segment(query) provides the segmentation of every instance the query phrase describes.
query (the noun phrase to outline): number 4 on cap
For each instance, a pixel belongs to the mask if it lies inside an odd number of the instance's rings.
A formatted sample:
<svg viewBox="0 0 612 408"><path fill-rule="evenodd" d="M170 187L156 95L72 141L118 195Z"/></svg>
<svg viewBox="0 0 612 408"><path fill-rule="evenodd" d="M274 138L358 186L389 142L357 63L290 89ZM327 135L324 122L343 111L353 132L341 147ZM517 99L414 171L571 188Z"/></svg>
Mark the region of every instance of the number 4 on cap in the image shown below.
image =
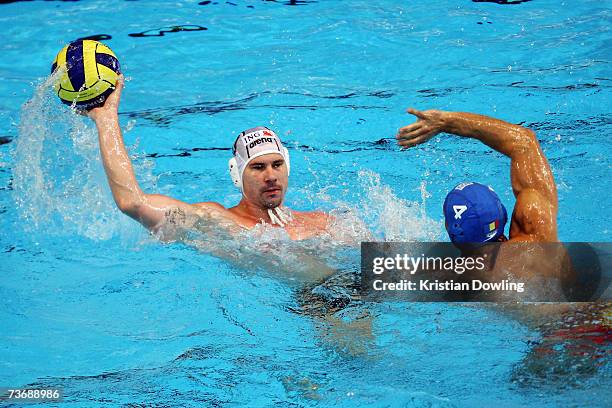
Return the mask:
<svg viewBox="0 0 612 408"><path fill-rule="evenodd" d="M453 205L453 209L455 213L455 219L461 219L461 215L467 210L467 206L465 205Z"/></svg>

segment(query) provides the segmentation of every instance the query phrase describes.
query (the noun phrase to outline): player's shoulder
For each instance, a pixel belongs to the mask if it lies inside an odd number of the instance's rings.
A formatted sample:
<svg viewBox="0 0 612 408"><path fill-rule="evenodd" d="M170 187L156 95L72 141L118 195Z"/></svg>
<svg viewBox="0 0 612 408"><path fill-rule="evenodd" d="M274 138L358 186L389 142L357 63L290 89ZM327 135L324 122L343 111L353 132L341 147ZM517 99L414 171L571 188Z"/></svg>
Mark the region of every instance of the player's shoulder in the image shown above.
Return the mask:
<svg viewBox="0 0 612 408"><path fill-rule="evenodd" d="M511 240L517 242L521 241L525 242L534 241L554 242L557 241L557 212L556 203L552 203L543 195L539 192L533 189L527 189L518 194L512 216L510 234Z"/></svg>
<svg viewBox="0 0 612 408"><path fill-rule="evenodd" d="M192 208L194 208L198 213L200 212L223 217L231 217L230 212L228 209L219 203L215 202L198 202L200 203L191 204Z"/></svg>
<svg viewBox="0 0 612 408"><path fill-rule="evenodd" d="M224 223L229 221L231 223L242 226L247 226L252 227L250 221L244 217L237 214L233 211L235 207L231 208L227 208L216 202L202 202L191 205L195 210L195 214L201 216L206 216L210 218Z"/></svg>
<svg viewBox="0 0 612 408"><path fill-rule="evenodd" d="M291 210L291 213L295 216L296 216L313 219L327 219L329 216L329 214L323 211L301 211Z"/></svg>
<svg viewBox="0 0 612 408"><path fill-rule="evenodd" d="M219 203L215 202L199 202L201 203L197 203L191 204L195 207L205 209L228 210L225 207Z"/></svg>
<svg viewBox="0 0 612 408"><path fill-rule="evenodd" d="M298 211L292 210L293 217L302 222L307 224L316 225L321 228L325 228L328 224L329 218L330 217L328 213L321 211Z"/></svg>

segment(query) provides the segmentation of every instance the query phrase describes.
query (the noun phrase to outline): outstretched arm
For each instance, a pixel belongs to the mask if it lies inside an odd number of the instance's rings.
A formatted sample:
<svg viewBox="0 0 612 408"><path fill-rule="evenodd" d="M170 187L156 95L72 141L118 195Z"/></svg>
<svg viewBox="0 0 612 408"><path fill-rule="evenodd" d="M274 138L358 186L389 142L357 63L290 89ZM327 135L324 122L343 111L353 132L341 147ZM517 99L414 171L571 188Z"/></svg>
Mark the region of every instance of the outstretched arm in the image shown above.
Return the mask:
<svg viewBox="0 0 612 408"><path fill-rule="evenodd" d="M557 241L556 217L557 213L557 191L551 169L541 149L534 132L526 128L482 115L459 112L450 112L434 110L421 111L410 109L407 111L418 118L417 122L400 129L397 135L398 143L403 147L408 148L425 142L441 132L477 139L511 159L511 182L516 201L510 233L512 240Z"/></svg>
<svg viewBox="0 0 612 408"><path fill-rule="evenodd" d="M209 215L210 209L205 206L196 207L170 197L154 194L145 194L141 189L136 179L131 161L124 145L118 117L118 108L123 87L123 76L119 77L115 91L108 97L103 106L91 110L87 113L94 121L98 131L101 156L109 184L116 204L121 211L140 222L149 229L155 229L168 220L170 221L186 214Z"/></svg>

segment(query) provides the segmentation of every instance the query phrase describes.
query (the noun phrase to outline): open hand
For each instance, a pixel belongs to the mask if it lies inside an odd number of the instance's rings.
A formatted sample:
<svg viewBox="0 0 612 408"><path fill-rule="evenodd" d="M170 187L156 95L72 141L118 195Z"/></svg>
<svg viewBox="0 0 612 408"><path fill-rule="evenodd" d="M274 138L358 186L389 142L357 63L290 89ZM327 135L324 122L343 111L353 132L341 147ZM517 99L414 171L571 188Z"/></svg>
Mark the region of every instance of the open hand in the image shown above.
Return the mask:
<svg viewBox="0 0 612 408"><path fill-rule="evenodd" d="M396 136L399 145L406 149L426 142L434 136L443 131L444 121L443 116L445 112L436 110L419 111L410 107L407 112L414 115L418 118L416 122L407 126L400 128Z"/></svg>

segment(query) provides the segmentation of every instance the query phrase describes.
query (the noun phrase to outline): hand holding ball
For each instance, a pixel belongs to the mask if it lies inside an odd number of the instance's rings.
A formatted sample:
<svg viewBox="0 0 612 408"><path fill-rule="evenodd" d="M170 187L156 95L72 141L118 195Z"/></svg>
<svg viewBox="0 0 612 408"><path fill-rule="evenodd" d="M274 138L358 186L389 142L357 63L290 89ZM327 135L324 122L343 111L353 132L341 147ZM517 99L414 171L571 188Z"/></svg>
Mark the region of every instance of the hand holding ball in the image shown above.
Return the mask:
<svg viewBox="0 0 612 408"><path fill-rule="evenodd" d="M104 105L105 100L113 91L120 73L120 66L116 56L108 47L99 42L91 40L77 40L65 46L57 55L52 65L52 73L59 69L63 70L55 86L58 96L63 103L73 106L79 110L87 110Z"/></svg>

